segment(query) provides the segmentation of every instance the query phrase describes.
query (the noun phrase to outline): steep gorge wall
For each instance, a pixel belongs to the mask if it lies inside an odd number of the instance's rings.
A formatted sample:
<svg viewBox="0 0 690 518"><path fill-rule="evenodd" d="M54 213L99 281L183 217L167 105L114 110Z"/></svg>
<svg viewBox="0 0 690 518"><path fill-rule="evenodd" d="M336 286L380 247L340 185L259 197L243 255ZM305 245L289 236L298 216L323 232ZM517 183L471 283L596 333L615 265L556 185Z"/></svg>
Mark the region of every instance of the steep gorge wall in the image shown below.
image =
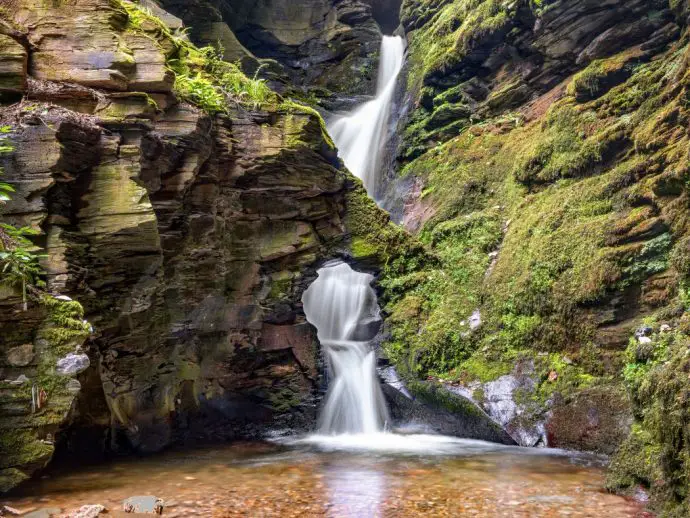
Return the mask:
<svg viewBox="0 0 690 518"><path fill-rule="evenodd" d="M174 62L179 41L150 16L114 0L82 0L49 6L42 1L24 0L1 12L0 37L10 43L0 49L2 99L21 103L4 105L0 116L13 151L3 158L4 179L17 188L12 201L2 208L3 222L31 226L40 233L34 240L43 252L48 293L78 300L57 316L51 305L32 303L28 312L21 311L16 292L4 290L0 299L0 389L0 410L17 417L0 419L0 470L4 490L47 464L57 441L76 454L89 448L155 451L173 442L261 435L274 428L307 429L314 421L320 385L316 336L302 312L301 295L321 262L337 256L355 258L371 270L384 261L379 243L402 238L350 174L343 170L321 120L312 110L275 103L252 109L240 105L213 115L178 99ZM63 377L57 366L58 359L70 354L91 359ZM59 324L75 327L73 334L43 335ZM42 406L34 409L26 392L41 392Z"/></svg>
<svg viewBox="0 0 690 518"><path fill-rule="evenodd" d="M613 453L624 443L614 466L611 486L618 490L642 484L669 515L684 515L687 486L687 383L681 351L687 346L688 206L688 66L687 7L685 2L614 0L607 2L526 2L405 0L401 16L409 38L408 91L412 105L399 154L401 183L414 186L408 193L404 222L440 261L413 274L383 280L392 337L386 347L390 357L413 377L429 378L454 391L472 396L524 444L540 444Z"/></svg>

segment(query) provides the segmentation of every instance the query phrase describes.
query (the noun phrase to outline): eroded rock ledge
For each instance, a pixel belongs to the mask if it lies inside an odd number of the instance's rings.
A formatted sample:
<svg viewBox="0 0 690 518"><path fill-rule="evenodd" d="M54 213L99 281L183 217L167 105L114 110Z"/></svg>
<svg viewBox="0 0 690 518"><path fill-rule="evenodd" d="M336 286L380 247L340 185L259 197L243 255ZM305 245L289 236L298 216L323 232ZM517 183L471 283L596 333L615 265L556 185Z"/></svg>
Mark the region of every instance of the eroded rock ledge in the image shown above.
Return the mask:
<svg viewBox="0 0 690 518"><path fill-rule="evenodd" d="M169 65L171 35L141 21L133 25L127 10L117 0L82 0L61 6L21 0L10 18L3 10L0 37L11 43L0 49L0 91L6 100L22 99L20 103L1 107L2 125L9 125L13 153L3 161L4 178L18 189L11 203L3 207L3 221L40 230L36 244L46 251L47 292L66 295L84 305L75 317L88 319L94 330L85 343L69 342L70 354L87 353L91 368L73 373L70 394L64 393L56 361L40 366L42 354L17 359L31 344L35 347L45 326L53 326L51 312L40 306L19 312L15 292L0 294L0 379L25 380L21 390L2 389L2 410L18 417L0 420L1 451L12 451L18 435L29 448L0 456L4 490L47 464L57 443L74 452L96 449L155 451L177 441L254 436L279 428L303 429L313 424L319 390L318 352L314 331L304 318L300 296L320 263L335 256L357 258L368 270L383 262L381 242L403 239L342 166L317 114L275 106L254 111L238 107L214 116L175 98ZM43 391L46 405L32 410L25 387ZM40 342L51 351L55 343Z"/></svg>

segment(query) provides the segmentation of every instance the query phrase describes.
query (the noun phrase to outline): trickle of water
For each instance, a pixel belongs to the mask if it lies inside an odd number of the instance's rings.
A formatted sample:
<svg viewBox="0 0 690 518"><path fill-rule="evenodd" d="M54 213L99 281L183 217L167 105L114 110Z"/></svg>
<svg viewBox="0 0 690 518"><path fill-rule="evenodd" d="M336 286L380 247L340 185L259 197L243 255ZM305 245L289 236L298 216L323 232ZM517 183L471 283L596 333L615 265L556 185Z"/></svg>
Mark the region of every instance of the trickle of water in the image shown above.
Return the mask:
<svg viewBox="0 0 690 518"><path fill-rule="evenodd" d="M370 285L373 279L371 275L355 272L345 263L320 268L318 277L305 292L303 296L304 310L308 320L317 328L318 337L326 355L330 379L329 386L319 420L319 432L326 434L374 433L382 431L387 420L387 409L376 372L376 357L370 343L375 325L379 318L376 296Z"/></svg>
<svg viewBox="0 0 690 518"><path fill-rule="evenodd" d="M404 64L405 44L403 38L398 36L384 36L381 45L376 98L354 109L349 115L335 118L328 123L328 130L339 150L340 156L349 170L361 179L370 195L374 196L377 185L380 166L381 153L386 135L386 131L397 78Z"/></svg>

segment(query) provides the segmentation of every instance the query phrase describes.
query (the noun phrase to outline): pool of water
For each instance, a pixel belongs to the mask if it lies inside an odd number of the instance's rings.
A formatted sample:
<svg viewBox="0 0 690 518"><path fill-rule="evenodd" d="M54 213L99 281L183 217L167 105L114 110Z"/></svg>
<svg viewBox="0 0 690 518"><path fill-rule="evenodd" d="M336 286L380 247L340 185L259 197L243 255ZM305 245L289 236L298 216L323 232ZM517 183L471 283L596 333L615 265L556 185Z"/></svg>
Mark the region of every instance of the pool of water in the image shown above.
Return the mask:
<svg viewBox="0 0 690 518"><path fill-rule="evenodd" d="M262 443L241 443L205 449L169 452L145 458L131 458L79 469L55 468L45 476L22 487L21 492L3 503L22 510L53 508L68 511L85 504L103 504L116 516L125 498L137 495L155 495L167 502L163 516L264 517L416 517L420 516L527 517L648 517L641 504L603 491L604 471L600 458L566 452L505 447L483 442L435 436L377 434L369 436L310 437Z"/></svg>

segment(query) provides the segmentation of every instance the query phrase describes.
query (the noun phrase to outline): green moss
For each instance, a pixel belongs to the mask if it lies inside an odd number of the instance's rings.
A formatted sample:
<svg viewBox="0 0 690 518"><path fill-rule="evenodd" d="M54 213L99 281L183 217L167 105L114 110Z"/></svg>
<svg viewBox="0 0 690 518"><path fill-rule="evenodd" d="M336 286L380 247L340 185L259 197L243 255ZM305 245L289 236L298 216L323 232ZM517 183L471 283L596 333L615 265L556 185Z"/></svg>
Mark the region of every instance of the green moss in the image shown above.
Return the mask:
<svg viewBox="0 0 690 518"><path fill-rule="evenodd" d="M567 104L553 106L549 112L545 121L539 128L533 127L532 133L528 135L529 143L521 152L513 172L516 179L527 186L552 182L559 179L590 175L596 172L611 144L617 144L622 137L619 130L624 131L627 126L624 122L612 127L603 128L595 112L582 112Z"/></svg>
<svg viewBox="0 0 690 518"><path fill-rule="evenodd" d="M630 52L625 52L611 58L595 60L580 72L574 75L566 90L568 94L574 96L577 100L582 101L593 99L600 96L616 84L624 81L631 73L635 54Z"/></svg>
<svg viewBox="0 0 690 518"><path fill-rule="evenodd" d="M361 261L367 260L383 266L385 271L391 276L415 269L424 261L424 254L421 246L412 239L404 230L390 222L388 214L380 209L368 195L359 180L353 179L355 183L346 196L346 202L347 210L345 220L345 226L351 238L350 249L352 256Z"/></svg>
<svg viewBox="0 0 690 518"><path fill-rule="evenodd" d="M16 487L21 483L29 478L27 474L15 468L9 468L7 469L0 469L0 493L5 493Z"/></svg>
<svg viewBox="0 0 690 518"><path fill-rule="evenodd" d="M175 74L174 91L180 99L195 105L212 114L226 112L233 103L256 109L275 106L278 102L278 97L268 86L265 80L258 78L258 70L253 78L247 77L237 64L226 62L218 49L211 47L198 48L181 35L174 33L149 10L136 3L123 0L116 1L127 18L127 29L142 34L156 42L166 54L168 68Z"/></svg>
<svg viewBox="0 0 690 518"><path fill-rule="evenodd" d="M687 353L690 337L685 331L678 331L654 334L651 344L641 344L632 338L626 353L628 360L625 370L625 378L634 406L636 422L630 435L618 452L612 462L607 484L611 490L632 492L640 484L651 493L655 507L659 510L662 516L686 516L689 510L687 499L690 480L690 390L687 380L690 369L690 358Z"/></svg>
<svg viewBox="0 0 690 518"><path fill-rule="evenodd" d="M320 126L322 139L325 142L329 149L335 149L335 145L332 140L328 132L324 119L318 111L310 106L299 103L291 99L281 101L277 108L279 111L283 111L287 113L296 113L308 115L314 118Z"/></svg>
<svg viewBox="0 0 690 518"><path fill-rule="evenodd" d="M303 403L299 389L299 380L297 376L282 380L288 385L281 387L271 387L267 394L268 399L272 410L278 413L286 413L302 405Z"/></svg>
<svg viewBox="0 0 690 518"><path fill-rule="evenodd" d="M429 19L422 28L412 33L410 40L410 54L413 65L409 80L412 85L418 84L427 75L440 70L446 70L458 65L466 55L486 38L507 28L516 12L516 5L496 0L457 0L439 3L434 0L418 0L414 2L407 2L403 9L403 18L412 18L412 13L417 13L422 20Z"/></svg>

